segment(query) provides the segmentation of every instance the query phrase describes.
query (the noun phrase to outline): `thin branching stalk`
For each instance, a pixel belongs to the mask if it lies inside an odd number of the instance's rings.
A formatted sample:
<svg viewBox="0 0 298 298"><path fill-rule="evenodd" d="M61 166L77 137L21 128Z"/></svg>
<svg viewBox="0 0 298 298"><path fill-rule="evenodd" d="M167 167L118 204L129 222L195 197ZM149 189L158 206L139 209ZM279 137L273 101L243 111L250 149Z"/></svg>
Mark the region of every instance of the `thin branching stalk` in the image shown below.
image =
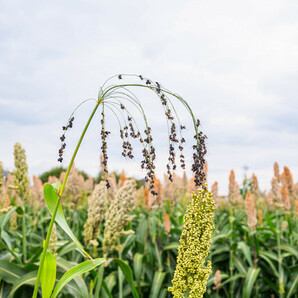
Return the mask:
<svg viewBox="0 0 298 298"><path fill-rule="evenodd" d="M63 183L58 195L58 197L50 223L48 230L47 236L44 244L39 267L35 285L34 289L33 298L36 298L37 296L39 285L42 270L45 258L45 257L49 244L50 237L53 226L61 199L67 180L71 169L83 139L91 121L96 111L102 100L102 98L99 98L99 99L87 122L79 140L74 152L71 160L68 167Z"/></svg>

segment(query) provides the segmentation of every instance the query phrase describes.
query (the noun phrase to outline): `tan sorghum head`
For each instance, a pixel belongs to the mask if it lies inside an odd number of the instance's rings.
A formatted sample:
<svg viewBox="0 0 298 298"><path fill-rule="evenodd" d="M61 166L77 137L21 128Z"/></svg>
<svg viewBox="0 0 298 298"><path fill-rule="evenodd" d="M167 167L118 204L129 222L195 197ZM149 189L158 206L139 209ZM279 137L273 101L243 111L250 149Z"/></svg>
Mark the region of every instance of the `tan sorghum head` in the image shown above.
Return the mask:
<svg viewBox="0 0 298 298"><path fill-rule="evenodd" d="M283 206L283 204L281 196L281 188L276 178L274 177L273 176L271 183L271 192L273 201L275 208L282 208Z"/></svg>
<svg viewBox="0 0 298 298"><path fill-rule="evenodd" d="M276 178L278 183L280 182L280 174L279 165L276 161L274 164L274 177Z"/></svg>
<svg viewBox="0 0 298 298"><path fill-rule="evenodd" d="M282 172L281 179L282 185L286 187L288 190L290 196L291 198L293 194L294 186L293 177L291 172L287 166L285 166L284 169L283 174Z"/></svg>
<svg viewBox="0 0 298 298"><path fill-rule="evenodd" d="M229 178L229 199L230 203L235 204L233 205L240 204L241 204L243 200L241 194L240 196L238 184L235 179L235 175L234 170L231 170Z"/></svg>
<svg viewBox="0 0 298 298"><path fill-rule="evenodd" d="M282 185L281 190L281 196L283 204L283 206L286 210L290 210L291 208L291 201L290 199L288 190L286 186Z"/></svg>
<svg viewBox="0 0 298 298"><path fill-rule="evenodd" d="M222 271L218 270L215 272L214 281L214 285L213 289L216 290L218 290L221 286L221 272Z"/></svg>
<svg viewBox="0 0 298 298"><path fill-rule="evenodd" d="M258 180L255 174L253 172L252 177L252 193L257 199L260 195L260 191L258 183Z"/></svg>
<svg viewBox="0 0 298 298"><path fill-rule="evenodd" d="M245 210L247 217L247 221L248 227L252 230L254 230L256 228L257 222L257 218L255 202L251 194L250 190L248 190L245 199Z"/></svg>

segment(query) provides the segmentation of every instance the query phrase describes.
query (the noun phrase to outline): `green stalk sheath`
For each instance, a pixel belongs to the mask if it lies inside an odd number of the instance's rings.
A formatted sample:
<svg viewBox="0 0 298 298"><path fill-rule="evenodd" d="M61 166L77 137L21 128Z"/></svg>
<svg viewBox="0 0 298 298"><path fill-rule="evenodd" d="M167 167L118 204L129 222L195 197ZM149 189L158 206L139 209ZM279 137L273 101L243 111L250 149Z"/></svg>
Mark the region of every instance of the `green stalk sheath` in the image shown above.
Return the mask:
<svg viewBox="0 0 298 298"><path fill-rule="evenodd" d="M229 254L230 254L229 259L229 263L230 279L233 275L234 268L233 259L233 250L231 249L233 242L232 236L233 234L233 214L233 210L231 206L229 211L230 215L230 228L232 232L231 231L230 244L230 250ZM229 287L230 297L233 297L234 289L234 283L235 282L231 281Z"/></svg>
<svg viewBox="0 0 298 298"><path fill-rule="evenodd" d="M122 276L122 272L120 266L118 266L118 275L119 291L119 298L123 298L123 287ZM121 258L122 260L122 255L120 250L118 254L120 260Z"/></svg>
<svg viewBox="0 0 298 298"><path fill-rule="evenodd" d="M43 248L43 250L40 261L40 265L39 267L35 285L34 289L33 298L36 298L37 296L39 285L42 269L44 263L45 257L49 243L50 237L55 219L61 199L71 168L73 164L78 151L82 141L88 128L91 121L96 111L102 100L102 98L100 98L97 103L88 120L83 131L76 147L69 165L61 188L59 192L59 196L55 206L53 214L51 219L50 224L46 238Z"/></svg>
<svg viewBox="0 0 298 298"><path fill-rule="evenodd" d="M282 292L284 292L282 268L282 262L280 246L280 236L281 228L279 218L279 210L276 211L277 229L277 239L278 257L278 264L279 282L279 297L281 297L282 298L284 293Z"/></svg>
<svg viewBox="0 0 298 298"><path fill-rule="evenodd" d="M23 258L23 262L25 265L27 258L26 241L26 228L25 213L26 215L25 210L25 206L24 208L24 213L22 219L22 242Z"/></svg>

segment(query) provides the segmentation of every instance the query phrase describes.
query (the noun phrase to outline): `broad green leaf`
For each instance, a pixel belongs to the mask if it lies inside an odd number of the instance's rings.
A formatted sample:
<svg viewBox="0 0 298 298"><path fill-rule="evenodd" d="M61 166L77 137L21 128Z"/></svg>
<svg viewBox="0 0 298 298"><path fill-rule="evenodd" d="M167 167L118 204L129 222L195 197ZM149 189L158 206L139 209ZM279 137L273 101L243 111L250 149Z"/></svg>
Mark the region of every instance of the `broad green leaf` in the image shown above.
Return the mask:
<svg viewBox="0 0 298 298"><path fill-rule="evenodd" d="M265 260L269 265L272 271L277 278L279 275L274 265L270 259L264 254L263 253L262 251L259 255L259 257Z"/></svg>
<svg viewBox="0 0 298 298"><path fill-rule="evenodd" d="M244 242L242 241L238 243L238 248L241 250L245 257L248 263L251 267L253 266L251 252L251 248Z"/></svg>
<svg viewBox="0 0 298 298"><path fill-rule="evenodd" d="M293 295L295 293L297 293L296 289L298 285L298 275L297 275L290 288L288 293L287 294L286 298L290 298L292 294Z"/></svg>
<svg viewBox="0 0 298 298"><path fill-rule="evenodd" d="M294 257L298 259L298 252L296 248L290 245L284 244L282 245L280 245L280 249L286 251L292 255L296 256Z"/></svg>
<svg viewBox="0 0 298 298"><path fill-rule="evenodd" d="M104 272L104 266L101 266L98 271L96 283L94 297L100 297L100 292L102 287Z"/></svg>
<svg viewBox="0 0 298 298"><path fill-rule="evenodd" d="M145 245L146 238L147 236L148 222L146 218L147 217L143 217L139 222L139 224L136 230L136 236L138 241L144 245Z"/></svg>
<svg viewBox="0 0 298 298"><path fill-rule="evenodd" d="M9 212L5 213L0 216L0 228L3 229L4 229L10 218L16 209L16 207L13 207Z"/></svg>
<svg viewBox="0 0 298 298"><path fill-rule="evenodd" d="M233 258L234 262L235 260L234 264L236 268L237 268L240 273L245 274L247 273L247 269L248 267L244 260L240 259L235 256Z"/></svg>
<svg viewBox="0 0 298 298"><path fill-rule="evenodd" d="M163 251L168 250L177 250L179 246L179 242L172 242L161 249L163 249Z"/></svg>
<svg viewBox="0 0 298 298"><path fill-rule="evenodd" d="M55 282L56 276L56 261L54 255L50 252L46 252L45 258L40 281L41 281L42 297L45 298L49 298L53 290Z"/></svg>
<svg viewBox="0 0 298 298"><path fill-rule="evenodd" d="M35 283L37 274L37 271L32 271L22 276L17 280L16 281L13 285L9 294L8 298L12 298L17 290L24 285L32 285L32 287Z"/></svg>
<svg viewBox="0 0 298 298"><path fill-rule="evenodd" d="M98 266L104 263L106 259L100 258L94 260L94 262L91 260L86 261L78 265L77 265L69 270L64 274L56 285L56 286L51 297L53 298L57 297L57 296L65 285L71 280L76 277L86 272L88 272Z"/></svg>
<svg viewBox="0 0 298 298"><path fill-rule="evenodd" d="M159 297L159 293L162 287L164 278L165 278L166 273L162 272L156 271L154 275L154 277L153 282L151 287L150 298L152 298Z"/></svg>
<svg viewBox="0 0 298 298"><path fill-rule="evenodd" d="M86 284L84 280L81 276L77 276L79 277L75 277L73 280L79 290L82 297L87 297L88 295L88 290ZM60 257L58 257L56 261L57 267L58 265L57 271L59 267L63 269L63 271L67 271L76 265L78 264L76 263L67 261L67 260Z"/></svg>
<svg viewBox="0 0 298 298"><path fill-rule="evenodd" d="M86 252L81 244L73 233L66 221L63 211L61 203L60 202L55 220L59 225L65 232L74 242L83 254L89 258L91 258L89 254ZM44 187L44 194L47 206L51 214L52 215L54 211L55 205L57 201L59 198L57 193L57 189L55 190L56 185L46 184Z"/></svg>
<svg viewBox="0 0 298 298"><path fill-rule="evenodd" d="M222 286L229 283L234 281L240 278L240 279L245 278L245 275L243 274L236 274L226 280L222 283Z"/></svg>
<svg viewBox="0 0 298 298"><path fill-rule="evenodd" d="M141 279L142 267L142 263L144 255L139 253L137 253L134 255L133 264L134 274L138 283L139 283L140 279Z"/></svg>
<svg viewBox="0 0 298 298"><path fill-rule="evenodd" d="M115 271L111 273L106 277L104 278L102 284L104 290L106 290L102 292L103 298L110 297L114 298L113 297L111 293L112 293L113 289L116 286L118 279L117 271L116 273Z"/></svg>
<svg viewBox="0 0 298 298"><path fill-rule="evenodd" d="M25 274L25 271L23 270L15 264L4 260L0 260L0 277L5 281L8 283L13 283L18 279Z"/></svg>
<svg viewBox="0 0 298 298"><path fill-rule="evenodd" d="M158 219L158 218L154 216L155 217L151 216L149 219L149 233L153 243L155 243L157 233Z"/></svg>
<svg viewBox="0 0 298 298"><path fill-rule="evenodd" d="M254 286L254 284L260 271L260 268L256 269L257 268L249 268L247 273L243 287L243 292L242 297L245 298L250 298L251 296L252 291Z"/></svg>
<svg viewBox="0 0 298 298"><path fill-rule="evenodd" d="M132 271L130 267L127 263L120 259L116 258L115 257L114 261L121 269L123 273L126 280L130 286L133 294L134 298L139 298L139 296L134 284L133 275Z"/></svg>
<svg viewBox="0 0 298 298"><path fill-rule="evenodd" d="M105 291L104 293L104 297L106 297L113 298L113 297L109 288L105 280L103 280L103 287Z"/></svg>

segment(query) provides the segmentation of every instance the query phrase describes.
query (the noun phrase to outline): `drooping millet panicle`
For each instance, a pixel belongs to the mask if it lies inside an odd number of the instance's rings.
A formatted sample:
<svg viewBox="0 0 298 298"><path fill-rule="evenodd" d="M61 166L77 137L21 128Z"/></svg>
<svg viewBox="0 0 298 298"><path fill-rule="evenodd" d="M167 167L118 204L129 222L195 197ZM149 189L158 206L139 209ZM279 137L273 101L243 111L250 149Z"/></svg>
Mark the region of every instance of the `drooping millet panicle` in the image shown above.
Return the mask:
<svg viewBox="0 0 298 298"><path fill-rule="evenodd" d="M106 187L109 188L110 188L110 184L108 178L107 180L108 174L108 169L107 164L108 160L107 149L107 138L110 133L109 131L106 131L105 126L105 120L104 103L102 106L103 108L102 107L101 117L102 115L101 124L101 140L102 144L101 145L102 159L101 164L102 162L104 172L106 177Z"/></svg>
<svg viewBox="0 0 298 298"><path fill-rule="evenodd" d="M122 155L125 157L134 158L132 140L137 139L144 147L142 153L144 158L141 162L141 168L146 170L145 180L149 185L149 190L152 195L157 195L154 185L155 164L156 154L152 135L151 128L148 124L147 118L140 102L136 95L130 89L140 87L152 91L158 96L165 114L168 127L169 143L169 154L167 166L167 172L169 180L173 181L173 172L177 169L176 160L176 150L179 150L179 156L182 169L185 169L185 158L183 154L183 148L185 141L181 131L185 129L185 125L181 124L173 102L175 100L182 104L189 114L190 114L195 132L195 140L192 169L196 186L200 187L206 181L204 171L206 148L205 141L207 137L199 130L200 120L195 119L191 109L185 100L180 96L163 87L160 83L147 78L141 75L119 74L107 80L102 86L96 101L97 105L96 110L99 105L103 106L101 125L101 135L102 143L101 150L104 157L102 162L107 166L108 155L107 154L106 138L109 133L105 129L104 119L105 115L104 107L106 106L117 118L120 128L120 136L123 142L123 148ZM135 107L140 113L144 121L145 127L144 134L140 130L132 114L130 109L126 107L126 103ZM73 112L69 124L62 129L67 130L72 126L73 117ZM66 144L64 142L58 154L63 154ZM65 132L60 139L63 143L65 139ZM109 180L106 178L106 184L108 188L110 187ZM129 78L138 81L129 82ZM61 155L58 160L62 162L62 155ZM113 82L114 78L119 82Z"/></svg>
<svg viewBox="0 0 298 298"><path fill-rule="evenodd" d="M110 252L121 249L122 245L118 243L121 236L128 235L134 233L133 231L126 231L125 227L133 218L133 216L128 216L129 212L131 212L134 202L134 194L136 187L136 183L133 179L129 179L125 181L123 186L119 189L106 214L106 217L104 233L104 238L102 246L104 255L107 256Z"/></svg>
<svg viewBox="0 0 298 298"><path fill-rule="evenodd" d="M72 115L68 121L68 124L64 126L62 126L63 133L60 138L61 144L61 146L58 151L59 155L58 161L61 162L63 161L63 154L66 147L65 138L66 140L66 131L72 128L73 126L74 117Z"/></svg>
<svg viewBox="0 0 298 298"><path fill-rule="evenodd" d="M86 222L84 226L84 237L85 245L89 246L91 241L93 241L93 244L97 242L97 239L99 235L99 227L104 218L107 206L108 200L108 194L105 181L101 181L98 185L95 186L93 193L89 196L88 201L88 217Z"/></svg>
<svg viewBox="0 0 298 298"><path fill-rule="evenodd" d="M207 257L209 253L212 238L212 234L214 227L214 222L213 224L215 205L211 193L205 187L200 189L198 194L193 194L192 200L188 206L184 219L183 228L180 240L180 244L178 250L178 254L177 263L172 282L173 286L168 289L172 293L174 298L185 297L184 293L188 292L188 297L191 298L203 297L203 295L206 291L206 286L208 278L212 271L212 266L210 261L208 261L206 266L204 266Z"/></svg>
<svg viewBox="0 0 298 298"><path fill-rule="evenodd" d="M16 143L14 146L14 158L15 170L13 171L14 183L17 195L24 200L27 200L29 195L29 183L28 170L28 166L26 160L26 156L25 151L20 144L21 143Z"/></svg>
<svg viewBox="0 0 298 298"><path fill-rule="evenodd" d="M245 210L247 217L247 222L248 226L251 230L255 230L257 223L257 214L255 202L250 190L248 190L246 194L245 201Z"/></svg>

